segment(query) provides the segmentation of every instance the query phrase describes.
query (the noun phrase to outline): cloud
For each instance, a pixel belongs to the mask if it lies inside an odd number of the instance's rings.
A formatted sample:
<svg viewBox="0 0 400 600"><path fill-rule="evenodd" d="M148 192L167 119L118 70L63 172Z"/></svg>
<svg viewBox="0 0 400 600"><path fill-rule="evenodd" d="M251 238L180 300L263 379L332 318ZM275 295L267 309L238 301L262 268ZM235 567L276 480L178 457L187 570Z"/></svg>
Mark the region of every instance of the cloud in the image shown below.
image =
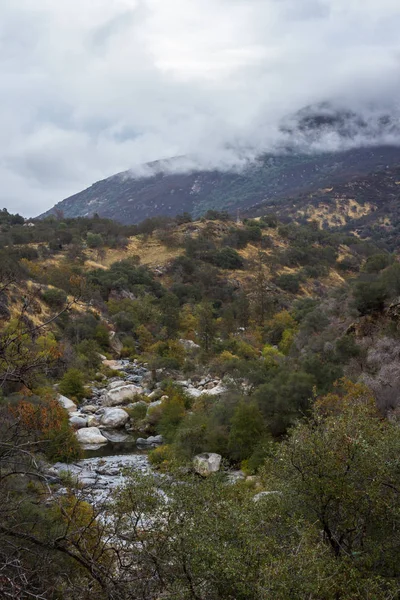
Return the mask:
<svg viewBox="0 0 400 600"><path fill-rule="evenodd" d="M398 142L397 128L392 125L381 132L382 114L398 115L400 44L398 36L400 17L397 0L237 0L46 0L0 0L0 71L2 87L0 98L0 204L26 215L38 214L63 198L107 176L153 160L188 154L189 158L178 162L181 169L199 166L228 168L241 166L261 153L291 143L316 149L336 149L355 142L348 136L341 136L328 127L319 135L299 130L288 117L305 107L329 100L338 108L352 109L363 116L366 124L355 132L356 144L367 140Z"/></svg>

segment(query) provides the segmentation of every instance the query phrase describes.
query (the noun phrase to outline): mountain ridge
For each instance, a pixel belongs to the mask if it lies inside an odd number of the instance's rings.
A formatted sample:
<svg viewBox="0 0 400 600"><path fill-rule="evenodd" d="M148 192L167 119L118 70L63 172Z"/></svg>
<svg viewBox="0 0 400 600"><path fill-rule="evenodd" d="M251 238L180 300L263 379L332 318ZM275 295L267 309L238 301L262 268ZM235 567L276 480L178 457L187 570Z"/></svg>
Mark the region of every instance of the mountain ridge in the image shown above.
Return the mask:
<svg viewBox="0 0 400 600"><path fill-rule="evenodd" d="M310 193L334 183L349 182L355 177L360 177L383 171L388 168L400 165L400 148L395 146L379 146L358 148L339 152L304 154L289 153L277 155L265 155L240 172L209 170L193 170L181 173L160 171L150 176L133 177L130 171L122 172L95 183L88 188L60 202L39 217L43 218L61 211L65 217L91 216L97 214L129 225L157 215L174 216L183 212L190 212L196 218L210 209L224 210L232 213L237 210L244 211L266 201L280 202L306 192ZM153 165L161 166L169 161L156 161Z"/></svg>

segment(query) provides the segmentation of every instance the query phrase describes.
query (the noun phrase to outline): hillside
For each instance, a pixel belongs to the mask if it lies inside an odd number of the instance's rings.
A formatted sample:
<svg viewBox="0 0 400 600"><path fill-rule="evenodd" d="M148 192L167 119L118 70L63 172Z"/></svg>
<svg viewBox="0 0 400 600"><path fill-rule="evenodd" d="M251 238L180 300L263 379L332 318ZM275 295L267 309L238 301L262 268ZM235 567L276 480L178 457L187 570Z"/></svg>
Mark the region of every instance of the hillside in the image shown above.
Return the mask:
<svg viewBox="0 0 400 600"><path fill-rule="evenodd" d="M247 211L248 216L255 217L272 211L281 219L286 222L293 220L297 222L304 223L314 220L323 228L332 228L355 232L360 238L372 238L386 245L388 249L394 250L398 244L400 219L400 166L387 167L383 170L365 175L359 175L346 182L334 182L325 188L321 188L315 191L300 193L287 198L284 202L268 201L263 202Z"/></svg>
<svg viewBox="0 0 400 600"><path fill-rule="evenodd" d="M65 218L99 215L126 224L137 223L147 218L162 215L174 216L187 211L197 218L210 209L235 213L238 209L244 211L255 205L265 201L283 207L289 205L298 194L312 193L335 184L350 184L354 178L378 175L388 168L400 166L400 147L373 147L355 149L344 152L324 154L296 154L292 151L284 155L265 155L256 163L240 173L214 171L170 172L179 169L179 159L169 161L168 168L162 163L153 163L147 167L156 174L148 177L135 178L128 171L95 183L89 188L60 202L52 209L41 216L44 217L61 211Z"/></svg>
<svg viewBox="0 0 400 600"><path fill-rule="evenodd" d="M46 219L27 225L22 218L0 210L0 481L0 555L7 577L0 578L0 596L18 598L130 600L242 598L256 600L265 596L286 600L288 588L304 599L392 598L398 584L399 394L399 319L400 265L398 252L387 252L377 238L364 240L340 227L321 228L319 222L283 223L270 213L239 222L213 210L196 222L181 214L177 219L155 219L130 227L100 218ZM349 562L354 563L354 593L347 595ZM369 215L369 202L358 200L357 209ZM223 588L219 587L221 564L226 568ZM338 551L338 538L347 551Z"/></svg>

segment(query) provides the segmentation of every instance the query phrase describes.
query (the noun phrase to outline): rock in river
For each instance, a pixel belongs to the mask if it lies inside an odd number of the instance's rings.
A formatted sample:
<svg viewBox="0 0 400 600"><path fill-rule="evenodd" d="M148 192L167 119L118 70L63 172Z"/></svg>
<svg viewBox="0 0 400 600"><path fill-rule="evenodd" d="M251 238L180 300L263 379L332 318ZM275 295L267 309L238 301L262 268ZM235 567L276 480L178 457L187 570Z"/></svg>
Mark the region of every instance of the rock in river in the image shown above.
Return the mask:
<svg viewBox="0 0 400 600"><path fill-rule="evenodd" d="M79 429L86 428L88 424L88 420L86 418L79 416L72 416L70 419L70 425L75 429Z"/></svg>
<svg viewBox="0 0 400 600"><path fill-rule="evenodd" d="M111 406L117 406L128 402L132 400L136 395L140 394L144 391L141 387L131 384L129 385L123 385L119 387L109 390L106 395L106 405Z"/></svg>
<svg viewBox="0 0 400 600"><path fill-rule="evenodd" d="M108 443L108 440L101 434L100 430L96 427L88 427L79 430L75 433L79 442L85 445L99 445Z"/></svg>
<svg viewBox="0 0 400 600"><path fill-rule="evenodd" d="M71 412L75 412L77 411L77 407L75 403L68 398L62 395L58 395L58 402L62 405L64 409L71 413Z"/></svg>
<svg viewBox="0 0 400 600"><path fill-rule="evenodd" d="M115 429L119 428L124 427L129 419L129 415L125 410L117 408L108 408L105 409L100 421L101 425L108 428Z"/></svg>

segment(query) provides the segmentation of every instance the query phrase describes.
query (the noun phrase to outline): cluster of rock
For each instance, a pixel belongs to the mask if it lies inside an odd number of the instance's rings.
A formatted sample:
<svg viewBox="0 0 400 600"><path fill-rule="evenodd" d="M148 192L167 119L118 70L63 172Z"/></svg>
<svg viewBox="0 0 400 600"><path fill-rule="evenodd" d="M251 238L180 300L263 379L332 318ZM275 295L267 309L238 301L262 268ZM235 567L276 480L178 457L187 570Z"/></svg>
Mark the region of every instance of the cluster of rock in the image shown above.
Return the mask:
<svg viewBox="0 0 400 600"><path fill-rule="evenodd" d="M140 404L146 407L146 411L150 411L161 403L162 399L152 402L131 402L139 395L145 395L151 400L155 395L148 386L148 381L150 377L150 373L146 367L139 365L136 361L132 363L127 360L118 360L110 361L104 360L103 364L112 370L118 372L118 377L113 377L107 382L107 386L101 388L94 386L92 390L92 399L83 402L79 409L74 402L62 395L58 396L59 401L69 414L70 425L75 429L78 440L83 446L97 446L105 444L116 439L123 441L122 437L110 432L123 429L128 431L132 429L134 425L128 411ZM137 442L138 446L154 446L162 443L162 436L151 436L147 438L139 438Z"/></svg>
<svg viewBox="0 0 400 600"><path fill-rule="evenodd" d="M48 472L51 482L62 484L64 476L68 476L70 483L78 488L85 489L92 494L91 500L95 504L106 499L109 493L126 482L126 473L132 470L146 474L150 472L150 468L147 456L138 454L131 454L122 456L112 456L97 458L84 459L72 464L60 463L56 463ZM58 493L63 495L68 491L61 486Z"/></svg>
<svg viewBox="0 0 400 600"><path fill-rule="evenodd" d="M92 386L92 395L90 400L85 400L79 408L69 399L64 396L59 396L59 401L69 413L71 427L75 429L78 440L85 446L107 444L110 439L110 432L123 429L128 432L137 429L130 416L131 410L136 409L140 405L145 408L146 417L150 417L152 413L168 397L162 395L161 383L154 383L150 372L146 365L139 364L138 361L120 360L108 360L104 358L102 364L115 373L115 377L105 378L101 387L97 384ZM204 394L216 396L226 393L226 388L220 379L207 376L197 382L190 380L177 380L176 382L184 388L189 397L196 398ZM140 437L137 441L138 446L154 446L162 443L162 436ZM180 340L189 349L196 351L196 344L189 340ZM161 380L165 374L161 371L156 373ZM103 376L99 374L99 379Z"/></svg>
<svg viewBox="0 0 400 600"><path fill-rule="evenodd" d="M185 388L185 392L192 398L197 398L203 395L219 396L226 392L227 390L226 386L222 383L221 379L217 378L206 377L201 379L197 384L193 383L190 379L186 381L177 381L177 383Z"/></svg>

